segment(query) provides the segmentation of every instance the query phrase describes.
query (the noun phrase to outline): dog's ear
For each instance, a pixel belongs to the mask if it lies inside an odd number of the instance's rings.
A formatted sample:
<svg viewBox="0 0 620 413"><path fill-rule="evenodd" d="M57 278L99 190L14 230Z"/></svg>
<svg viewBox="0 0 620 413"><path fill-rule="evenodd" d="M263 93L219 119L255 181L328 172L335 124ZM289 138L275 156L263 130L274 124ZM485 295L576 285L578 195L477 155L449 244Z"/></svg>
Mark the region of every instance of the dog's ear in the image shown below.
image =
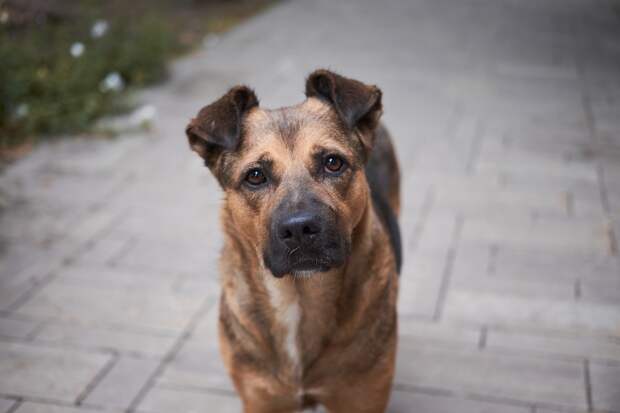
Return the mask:
<svg viewBox="0 0 620 413"><path fill-rule="evenodd" d="M231 151L236 149L239 143L243 118L247 112L258 105L258 100L252 89L245 86L236 86L231 89L223 96L213 103L201 109L196 117L192 119L186 128L186 134L189 141L190 148L202 157L207 165L212 168L220 154L224 151Z"/></svg>
<svg viewBox="0 0 620 413"><path fill-rule="evenodd" d="M332 105L347 128L351 131L358 130L361 134L360 138L366 150L371 148L375 129L378 125L382 112L382 91L374 85L367 85L356 80L347 78L327 70L319 69L310 74L307 80L305 93L307 97L315 97L323 100Z"/></svg>

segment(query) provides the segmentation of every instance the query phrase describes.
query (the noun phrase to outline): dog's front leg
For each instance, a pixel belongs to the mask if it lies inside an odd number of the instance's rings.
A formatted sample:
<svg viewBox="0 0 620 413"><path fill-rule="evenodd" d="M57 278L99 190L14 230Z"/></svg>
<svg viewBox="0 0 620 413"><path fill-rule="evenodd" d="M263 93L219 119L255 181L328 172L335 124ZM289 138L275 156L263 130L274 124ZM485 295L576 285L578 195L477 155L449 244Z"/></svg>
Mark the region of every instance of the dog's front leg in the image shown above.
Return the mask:
<svg viewBox="0 0 620 413"><path fill-rule="evenodd" d="M388 363L388 365L382 364L378 365L375 369L364 377L360 377L357 381L352 383L348 380L338 383L330 384L328 387L334 390L320 399L320 402L324 405L329 413L383 413L386 411L390 397L394 370L393 364Z"/></svg>
<svg viewBox="0 0 620 413"><path fill-rule="evenodd" d="M270 386L264 386L268 381L261 380L252 375L250 380L245 380L237 386L240 395L243 403L244 413L296 413L300 411L300 407L299 400L283 388L278 388L277 384ZM257 381L264 385L262 386L256 386Z"/></svg>

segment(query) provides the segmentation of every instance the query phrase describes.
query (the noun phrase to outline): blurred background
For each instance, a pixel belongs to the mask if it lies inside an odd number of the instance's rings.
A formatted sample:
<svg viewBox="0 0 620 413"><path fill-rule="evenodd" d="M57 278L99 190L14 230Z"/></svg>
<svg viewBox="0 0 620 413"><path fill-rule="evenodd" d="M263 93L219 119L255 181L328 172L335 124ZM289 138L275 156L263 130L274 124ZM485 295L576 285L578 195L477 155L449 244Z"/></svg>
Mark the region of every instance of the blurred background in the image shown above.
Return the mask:
<svg viewBox="0 0 620 413"><path fill-rule="evenodd" d="M581 412L620 413L620 2L616 0L142 0L124 1L0 0L0 413L153 412L238 412L241 408L220 361L215 338L218 291L216 260L221 243L218 215L221 193L214 179L187 146L184 129L191 116L238 82L254 87L263 107L291 105L302 101L305 75L321 66L381 87L384 94L384 120L394 137L402 169L402 214L400 221L405 251L399 299L399 361L390 412L458 413L526 413Z"/></svg>

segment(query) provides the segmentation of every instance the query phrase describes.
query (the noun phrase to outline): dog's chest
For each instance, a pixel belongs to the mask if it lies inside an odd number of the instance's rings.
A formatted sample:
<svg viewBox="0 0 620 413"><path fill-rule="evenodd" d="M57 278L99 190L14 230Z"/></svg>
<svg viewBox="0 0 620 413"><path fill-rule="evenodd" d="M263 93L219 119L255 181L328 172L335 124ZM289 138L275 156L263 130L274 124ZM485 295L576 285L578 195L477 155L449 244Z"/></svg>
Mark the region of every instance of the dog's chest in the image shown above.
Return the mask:
<svg viewBox="0 0 620 413"><path fill-rule="evenodd" d="M299 328L301 320L301 308L299 300L294 291L280 280L274 279L267 279L266 284L270 303L273 309L278 336L280 342L279 345L288 358L294 374L299 376L300 372L301 360L298 340Z"/></svg>

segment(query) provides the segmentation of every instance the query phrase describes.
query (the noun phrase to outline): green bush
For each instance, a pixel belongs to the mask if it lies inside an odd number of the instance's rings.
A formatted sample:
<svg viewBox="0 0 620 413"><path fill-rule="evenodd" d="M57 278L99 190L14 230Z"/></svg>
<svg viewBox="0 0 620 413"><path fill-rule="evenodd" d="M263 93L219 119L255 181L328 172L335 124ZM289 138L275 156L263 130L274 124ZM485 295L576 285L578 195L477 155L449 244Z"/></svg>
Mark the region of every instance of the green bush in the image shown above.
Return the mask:
<svg viewBox="0 0 620 413"><path fill-rule="evenodd" d="M94 20L81 27L74 27L70 24L47 24L41 27L15 30L0 27L0 149L14 146L40 135L71 133L87 130L94 120L105 114L117 111L122 104L123 96L128 89L159 81L165 77L167 60L178 48L175 34L162 17L148 16L137 19L112 21L99 24L109 26L101 37L93 36L91 32ZM106 78L117 88L104 87ZM83 52L78 57L79 47L79 43L83 45Z"/></svg>

